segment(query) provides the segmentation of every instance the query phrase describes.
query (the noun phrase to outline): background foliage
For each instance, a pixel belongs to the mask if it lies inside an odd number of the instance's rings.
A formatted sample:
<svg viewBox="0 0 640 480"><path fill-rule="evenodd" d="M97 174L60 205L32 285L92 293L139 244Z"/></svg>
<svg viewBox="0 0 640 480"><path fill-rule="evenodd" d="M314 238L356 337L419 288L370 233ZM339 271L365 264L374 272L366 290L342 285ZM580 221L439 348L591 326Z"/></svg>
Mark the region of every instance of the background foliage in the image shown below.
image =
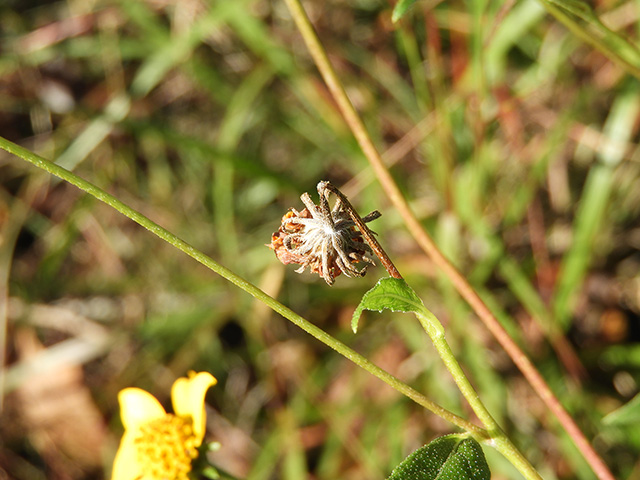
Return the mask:
<svg viewBox="0 0 640 480"><path fill-rule="evenodd" d="M594 478L592 473L505 355L444 278L417 247L388 202L321 81L283 3L252 0L202 2L197 0L50 2L8 0L0 8L0 134L86 177L208 254L438 402L461 414L470 413L419 326L402 314L365 314L356 337L348 325L360 297L385 273L379 266L361 280L340 277L331 289L320 279L282 266L265 246L288 207L302 208L299 195L324 178L341 187L363 214L377 208L384 215L371 225L395 263L428 306L445 324L448 339L490 410L545 478ZM640 319L640 157L637 150L638 82L614 62L573 35L534 0L514 2L417 2L400 23L391 24L391 4L374 0L336 1L305 4L336 69L407 198L443 251L466 275L532 359L619 479L640 476L640 434L625 414L602 418L633 398L638 391ZM0 466L8 478L100 478L107 472L121 431L116 396L121 387L141 386L167 402L172 381L190 369L211 371L220 382L209 394L209 438L223 443L213 462L241 479L383 479L411 451L452 428L372 378L233 287L112 210L4 153L0 153L0 310L7 325ZM604 25L632 39L637 35L638 5L633 1L602 1L596 8ZM518 478L512 467L490 449L485 449L494 478Z"/></svg>

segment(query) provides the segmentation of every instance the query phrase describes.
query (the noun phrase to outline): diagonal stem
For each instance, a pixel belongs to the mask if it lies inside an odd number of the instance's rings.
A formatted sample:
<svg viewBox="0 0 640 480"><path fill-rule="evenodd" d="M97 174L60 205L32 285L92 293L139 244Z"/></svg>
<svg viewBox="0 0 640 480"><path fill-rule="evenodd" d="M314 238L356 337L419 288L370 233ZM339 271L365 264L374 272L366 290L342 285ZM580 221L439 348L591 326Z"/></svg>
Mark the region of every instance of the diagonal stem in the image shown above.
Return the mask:
<svg viewBox="0 0 640 480"><path fill-rule="evenodd" d="M469 433L480 442L490 439L487 431L431 401L427 397L376 365L361 355L276 300L259 288L222 265L143 215L100 188L60 166L45 159L28 150L0 137L0 148L9 152L45 171L70 183L113 208L208 268L263 303L282 316L315 338L423 407Z"/></svg>
<svg viewBox="0 0 640 480"><path fill-rule="evenodd" d="M359 144L387 195L401 215L409 230L423 250L451 281L460 294L469 304L501 345L548 408L556 417L598 477L602 480L614 480L613 475L574 421L561 404L536 368L497 320L490 310L463 276L443 255L429 236L412 211L397 185L386 168L361 119L350 101L327 56L299 0L285 0L288 7L314 61L347 123Z"/></svg>
<svg viewBox="0 0 640 480"><path fill-rule="evenodd" d="M374 252L390 275L394 278L402 279L401 275L386 252L377 240L374 235L343 193L336 187L327 181L321 181L317 187L321 202L327 202L325 195L325 191L330 192L337 196L345 207L351 218L358 228L362 235Z"/></svg>

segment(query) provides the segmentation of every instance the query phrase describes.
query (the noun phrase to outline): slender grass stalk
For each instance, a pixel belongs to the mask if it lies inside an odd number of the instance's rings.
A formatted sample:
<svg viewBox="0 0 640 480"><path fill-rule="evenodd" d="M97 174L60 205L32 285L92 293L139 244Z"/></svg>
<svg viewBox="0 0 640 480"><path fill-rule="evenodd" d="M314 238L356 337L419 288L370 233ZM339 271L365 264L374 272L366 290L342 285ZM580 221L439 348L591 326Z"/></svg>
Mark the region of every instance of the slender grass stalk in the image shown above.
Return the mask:
<svg viewBox="0 0 640 480"><path fill-rule="evenodd" d="M33 182L26 182L26 187L19 196L23 201L17 200L11 205L11 213L9 218L0 228L0 352L1 358L7 358L8 309L9 287L10 274L13 257L19 234L28 215L32 203L41 185L41 178ZM7 393L7 369L3 367L0 371L0 387L3 393L0 397L0 412L4 407L4 400Z"/></svg>
<svg viewBox="0 0 640 480"><path fill-rule="evenodd" d="M431 401L425 396L393 376L307 320L294 312L252 284L132 208L98 187L67 170L43 158L28 150L0 137L0 147L10 153L63 180L68 182L115 209L165 241L188 255L203 265L263 303L306 332L379 379L428 410L469 433L479 441L486 441L490 438L485 430L460 417Z"/></svg>
<svg viewBox="0 0 640 480"><path fill-rule="evenodd" d="M306 13L299 0L285 0L293 18L316 65L343 115L381 184L383 189L402 217L409 231L423 250L451 281L461 296L465 299L501 345L548 408L558 420L600 480L614 480L613 475L574 421L561 404L536 368L497 320L490 310L463 276L446 258L439 250L410 208L408 204L384 163L361 119L350 101L323 48Z"/></svg>
<svg viewBox="0 0 640 480"><path fill-rule="evenodd" d="M551 14L581 40L599 50L609 59L624 69L633 76L640 79L640 50L627 39L610 29L601 22L587 2L572 0L539 0L547 10Z"/></svg>

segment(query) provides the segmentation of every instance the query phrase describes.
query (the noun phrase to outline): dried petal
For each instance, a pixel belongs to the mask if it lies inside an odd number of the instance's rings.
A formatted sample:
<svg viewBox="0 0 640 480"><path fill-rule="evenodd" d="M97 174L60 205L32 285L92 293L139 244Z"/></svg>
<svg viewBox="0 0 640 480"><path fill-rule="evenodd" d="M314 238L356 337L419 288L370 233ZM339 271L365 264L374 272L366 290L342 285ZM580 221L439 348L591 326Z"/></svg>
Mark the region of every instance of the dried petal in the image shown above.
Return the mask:
<svg viewBox="0 0 640 480"><path fill-rule="evenodd" d="M311 273L316 273L330 285L334 283L335 278L342 273L350 277L366 275L366 267L360 270L356 269L353 264L364 262L374 265L373 260L366 255L373 252L355 226L343 204L338 200L331 211L326 201L319 206L313 203L307 193L301 197L306 206L301 212L292 209L283 216L280 227L272 236L270 247L283 264L298 264L302 266L295 272L302 273L308 266ZM365 221L373 220L380 215L376 212L365 217Z"/></svg>

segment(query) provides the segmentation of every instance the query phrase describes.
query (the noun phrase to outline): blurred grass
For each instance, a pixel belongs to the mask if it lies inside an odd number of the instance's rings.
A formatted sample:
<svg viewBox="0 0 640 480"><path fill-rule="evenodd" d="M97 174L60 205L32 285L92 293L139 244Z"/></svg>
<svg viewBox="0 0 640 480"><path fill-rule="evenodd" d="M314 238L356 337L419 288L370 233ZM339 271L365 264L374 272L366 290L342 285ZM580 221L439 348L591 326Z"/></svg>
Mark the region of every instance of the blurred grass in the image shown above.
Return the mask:
<svg viewBox="0 0 640 480"><path fill-rule="evenodd" d="M402 272L447 327L449 340L488 406L545 478L594 478L507 359L448 284L418 250L386 201L312 65L283 4L263 1L189 2L104 2L88 5L59 2L8 2L0 7L0 133L88 178L243 275L363 354L457 413L469 413L418 326L401 316L367 314L356 338L347 325L360 296L384 273L378 266L363 280L339 278L334 287L280 265L265 245L288 207L301 208L299 195L323 179L349 185L348 195L363 214L378 208L384 215L372 226ZM580 41L531 0L504 5L480 2L416 3L409 16L393 27L389 4L364 0L306 5L351 98L383 151L403 138L415 147L396 161L391 172L446 255L464 272L529 355L619 479L640 472L640 438L626 425L601 423L602 418L631 399L638 392L640 320L640 167L637 147L638 83L609 58ZM372 379L233 288L106 207L2 154L0 158L1 278L9 278L3 300L8 316L5 372L15 390L5 398L0 466L10 478L102 478L120 433L116 396L118 389L136 384L167 402L172 379L190 369L210 370L221 381L208 396L217 429L209 432L224 448L214 459L224 469L241 478L385 478L406 453L452 429ZM53 378L61 369L24 346L24 332L36 332L44 352L97 331L92 325L102 326L91 357L69 348L61 364L77 373L103 417L103 458L87 458L79 450L41 441L59 435L21 404L27 399L48 406L49 397L28 397L26 386L43 378L22 369L32 364ZM623 12L619 34L636 39L638 11L634 2L599 3L598 15ZM576 379L548 339L565 334L586 374ZM511 467L487 450L495 478L517 478ZM79 424L83 422L53 410L48 414Z"/></svg>

